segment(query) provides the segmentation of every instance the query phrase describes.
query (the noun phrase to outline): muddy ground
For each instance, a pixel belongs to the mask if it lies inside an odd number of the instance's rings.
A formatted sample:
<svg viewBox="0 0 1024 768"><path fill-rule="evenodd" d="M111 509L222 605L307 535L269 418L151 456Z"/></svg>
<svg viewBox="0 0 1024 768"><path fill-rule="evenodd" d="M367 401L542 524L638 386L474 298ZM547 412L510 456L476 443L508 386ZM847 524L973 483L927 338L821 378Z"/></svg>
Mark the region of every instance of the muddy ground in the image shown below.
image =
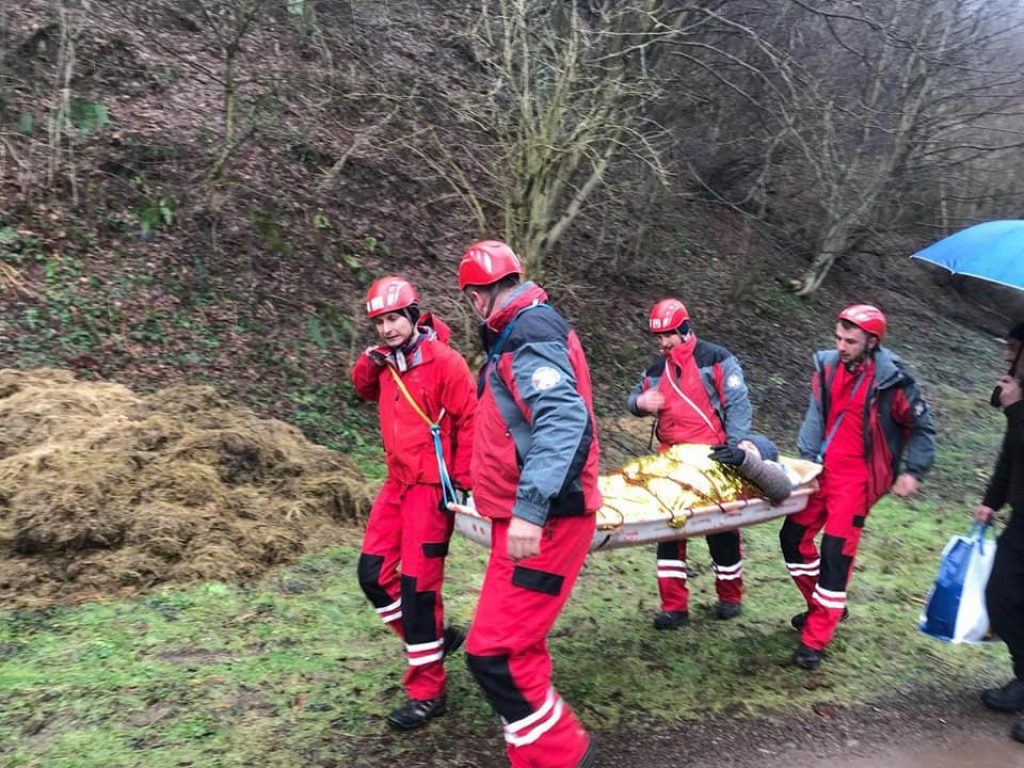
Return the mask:
<svg viewBox="0 0 1024 768"><path fill-rule="evenodd" d="M674 728L662 727L651 732L633 730L593 734L600 749L595 768L773 768L876 768L1007 768L1024 765L1024 744L1015 743L1008 735L1016 717L987 711L978 701L979 689L950 691L923 690L861 706L851 707L820 705L811 712L780 717L744 718L712 716ZM452 747L460 752L459 765L498 768L507 764L492 739L483 748L468 755L464 739ZM444 749L432 742L429 750L413 748L402 761L407 768L423 768L450 765ZM366 767L380 764L367 754ZM402 737L414 740L416 735Z"/></svg>
<svg viewBox="0 0 1024 768"><path fill-rule="evenodd" d="M982 768L1024 765L1024 747L1007 737L1014 717L990 712L981 707L976 691L921 691L915 696L852 708L821 706L805 716L752 720L712 718L649 738L637 733L604 739L601 766L644 766L648 768L726 765L736 768L808 768L825 765L835 768L865 768L872 765L890 768Z"/></svg>

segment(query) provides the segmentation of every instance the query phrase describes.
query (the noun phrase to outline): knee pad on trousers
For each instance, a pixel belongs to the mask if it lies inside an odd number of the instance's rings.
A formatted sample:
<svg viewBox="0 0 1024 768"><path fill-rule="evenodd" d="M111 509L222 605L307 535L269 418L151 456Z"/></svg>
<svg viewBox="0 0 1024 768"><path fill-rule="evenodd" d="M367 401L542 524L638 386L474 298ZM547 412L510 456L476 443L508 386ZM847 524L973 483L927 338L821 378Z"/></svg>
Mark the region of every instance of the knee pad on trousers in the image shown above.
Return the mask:
<svg viewBox="0 0 1024 768"><path fill-rule="evenodd" d="M714 563L719 566L734 566L741 561L741 539L738 529L709 535L706 538L710 554Z"/></svg>
<svg viewBox="0 0 1024 768"><path fill-rule="evenodd" d="M380 578L384 557L379 555L371 555L362 553L359 558L357 568L357 575L360 586L367 597L376 608L383 608L394 602L381 585Z"/></svg>
<svg viewBox="0 0 1024 768"><path fill-rule="evenodd" d="M826 534L822 536L821 549L821 561L820 574L818 582L823 589L839 592L845 592L853 559L853 557L842 553L846 543L846 538Z"/></svg>
<svg viewBox="0 0 1024 768"><path fill-rule="evenodd" d="M779 534L780 544L785 562L793 564L802 563L803 559L799 548L807 530L807 527L795 523L791 520L787 518L784 522Z"/></svg>
<svg viewBox="0 0 1024 768"><path fill-rule="evenodd" d="M677 559L680 557L679 546L679 541L674 540L670 540L657 543L656 548L656 557L659 559Z"/></svg>
<svg viewBox="0 0 1024 768"><path fill-rule="evenodd" d="M497 713L508 723L517 722L533 714L534 709L521 694L512 677L508 655L477 655L466 653L467 665L488 700Z"/></svg>
<svg viewBox="0 0 1024 768"><path fill-rule="evenodd" d="M410 644L427 643L435 640L439 637L438 620L436 615L437 595L436 591L417 591L417 579L411 576L401 575L401 593L403 612L403 625L406 642Z"/></svg>

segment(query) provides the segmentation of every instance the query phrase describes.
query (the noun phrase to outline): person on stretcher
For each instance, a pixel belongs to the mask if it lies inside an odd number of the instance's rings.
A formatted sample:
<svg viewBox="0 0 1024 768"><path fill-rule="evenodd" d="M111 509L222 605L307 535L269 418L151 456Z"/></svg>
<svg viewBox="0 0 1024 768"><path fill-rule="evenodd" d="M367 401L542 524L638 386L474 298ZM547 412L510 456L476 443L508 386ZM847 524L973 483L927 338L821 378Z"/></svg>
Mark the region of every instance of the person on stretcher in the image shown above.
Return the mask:
<svg viewBox="0 0 1024 768"><path fill-rule="evenodd" d="M790 496L795 485L799 484L799 479L789 467L778 462L779 455L776 445L764 435L752 435L740 440L735 447L724 444L714 446L709 456L720 463L736 467L740 475L746 480L759 488L772 504L779 504Z"/></svg>

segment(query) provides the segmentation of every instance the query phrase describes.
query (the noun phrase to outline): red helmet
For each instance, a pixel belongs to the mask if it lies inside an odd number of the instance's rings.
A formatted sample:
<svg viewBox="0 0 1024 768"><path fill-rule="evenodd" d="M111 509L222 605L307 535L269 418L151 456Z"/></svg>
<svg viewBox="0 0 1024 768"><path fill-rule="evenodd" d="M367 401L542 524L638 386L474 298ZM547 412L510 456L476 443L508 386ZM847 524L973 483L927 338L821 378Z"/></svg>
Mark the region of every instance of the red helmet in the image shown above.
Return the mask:
<svg viewBox="0 0 1024 768"><path fill-rule="evenodd" d="M651 333L660 334L676 330L685 322L689 320L689 314L683 303L676 299L671 298L658 301L651 310L649 318L649 329Z"/></svg>
<svg viewBox="0 0 1024 768"><path fill-rule="evenodd" d="M877 308L870 305L850 305L839 314L838 319L847 321L869 334L877 336L880 342L883 339L887 325L886 316Z"/></svg>
<svg viewBox="0 0 1024 768"><path fill-rule="evenodd" d="M484 240L469 246L463 255L458 270L458 283L460 291L471 285L482 286L490 285L507 276L514 274L523 275L524 271L519 259L508 245L503 242L495 240Z"/></svg>
<svg viewBox="0 0 1024 768"><path fill-rule="evenodd" d="M419 303L419 298L413 286L406 280L400 276L390 275L379 279L372 284L367 294L366 301L366 309L368 317L372 318L385 314L398 311Z"/></svg>

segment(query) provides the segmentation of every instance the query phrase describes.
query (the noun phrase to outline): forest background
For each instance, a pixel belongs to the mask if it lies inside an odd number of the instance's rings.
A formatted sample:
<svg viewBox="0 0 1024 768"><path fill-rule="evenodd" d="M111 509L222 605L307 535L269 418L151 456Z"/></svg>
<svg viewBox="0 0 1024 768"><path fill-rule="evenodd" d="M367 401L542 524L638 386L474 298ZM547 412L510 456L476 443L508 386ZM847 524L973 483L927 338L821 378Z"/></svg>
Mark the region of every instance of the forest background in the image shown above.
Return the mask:
<svg viewBox="0 0 1024 768"><path fill-rule="evenodd" d="M882 521L862 598L887 606L855 644L892 630L901 641L866 664L873 671L851 688L810 688L761 663L781 649L773 628L758 660L731 657L732 630L720 629L703 653L723 653L721 687L740 668L768 675L770 696L725 695L721 713L789 712L788 707L871 701L884 677L904 700L945 680L997 673L996 650L958 671L961 657L927 655L908 632L937 550L984 485L998 442L1001 418L984 403L1000 367L998 338L1024 310L1019 293L946 274L908 259L917 248L979 220L1019 218L1024 185L1024 10L1012 0L676 0L538 0L334 2L323 0L31 0L0 7L0 368L67 367L84 380L120 382L142 393L177 384L210 384L228 400L296 425L313 441L349 456L372 482L383 474L374 408L355 399L346 372L372 336L362 314L365 290L374 277L398 271L416 282L426 306L453 324L459 350L478 361L475 322L457 296L454 269L465 244L486 236L507 239L579 330L592 365L607 468L647 448L647 423L623 415L626 393L654 350L645 327L650 305L668 294L687 303L698 335L731 348L745 366L758 425L790 453L806 400L811 352L830 345L833 317L846 303L874 302L890 316L890 344L916 371L935 407L941 456L921 501L882 507L901 540ZM253 746L204 710L200 726L181 711L159 749L137 734L115 737L84 671L75 695L94 704L92 726L46 698L33 672L6 679L17 700L4 721L14 765L88 754L162 753L224 737L239 756ZM391 657L360 609L349 574L358 519L348 540L296 567L322 580L304 591L351 607L334 618L364 639L367 668ZM619 680L617 702L590 714L619 736L651 717L658 727L707 713L703 705L675 706L652 691L645 705ZM245 603L252 581L228 579L158 599L222 607L224 590ZM631 610L650 599L643 557L595 566L619 575ZM49 625L51 613L9 614L10 647L32 626L66 649L67 635ZM94 626L99 644L111 642L93 611L156 611L152 604L96 604L56 622ZM362 706L292 728L295 739L333 719L367 737ZM437 737L448 746L493 722L478 702L466 722ZM383 694L397 671L388 669L346 684ZM909 546L907 589L881 553ZM786 583L763 595L764 618L785 614ZM347 763L335 742L316 741L310 761ZM708 685L703 667L661 660L697 687ZM602 675L588 667L576 697L607 690ZM758 532L763 568L776 572L771 532ZM56 663L42 642L24 664L42 671ZM153 729L153 703L143 696L137 729ZM308 713L295 691L275 712ZM271 716L242 696L238 717ZM470 749L461 765L489 765ZM455 579L472 592L473 568ZM587 601L572 621L590 622Z"/></svg>

